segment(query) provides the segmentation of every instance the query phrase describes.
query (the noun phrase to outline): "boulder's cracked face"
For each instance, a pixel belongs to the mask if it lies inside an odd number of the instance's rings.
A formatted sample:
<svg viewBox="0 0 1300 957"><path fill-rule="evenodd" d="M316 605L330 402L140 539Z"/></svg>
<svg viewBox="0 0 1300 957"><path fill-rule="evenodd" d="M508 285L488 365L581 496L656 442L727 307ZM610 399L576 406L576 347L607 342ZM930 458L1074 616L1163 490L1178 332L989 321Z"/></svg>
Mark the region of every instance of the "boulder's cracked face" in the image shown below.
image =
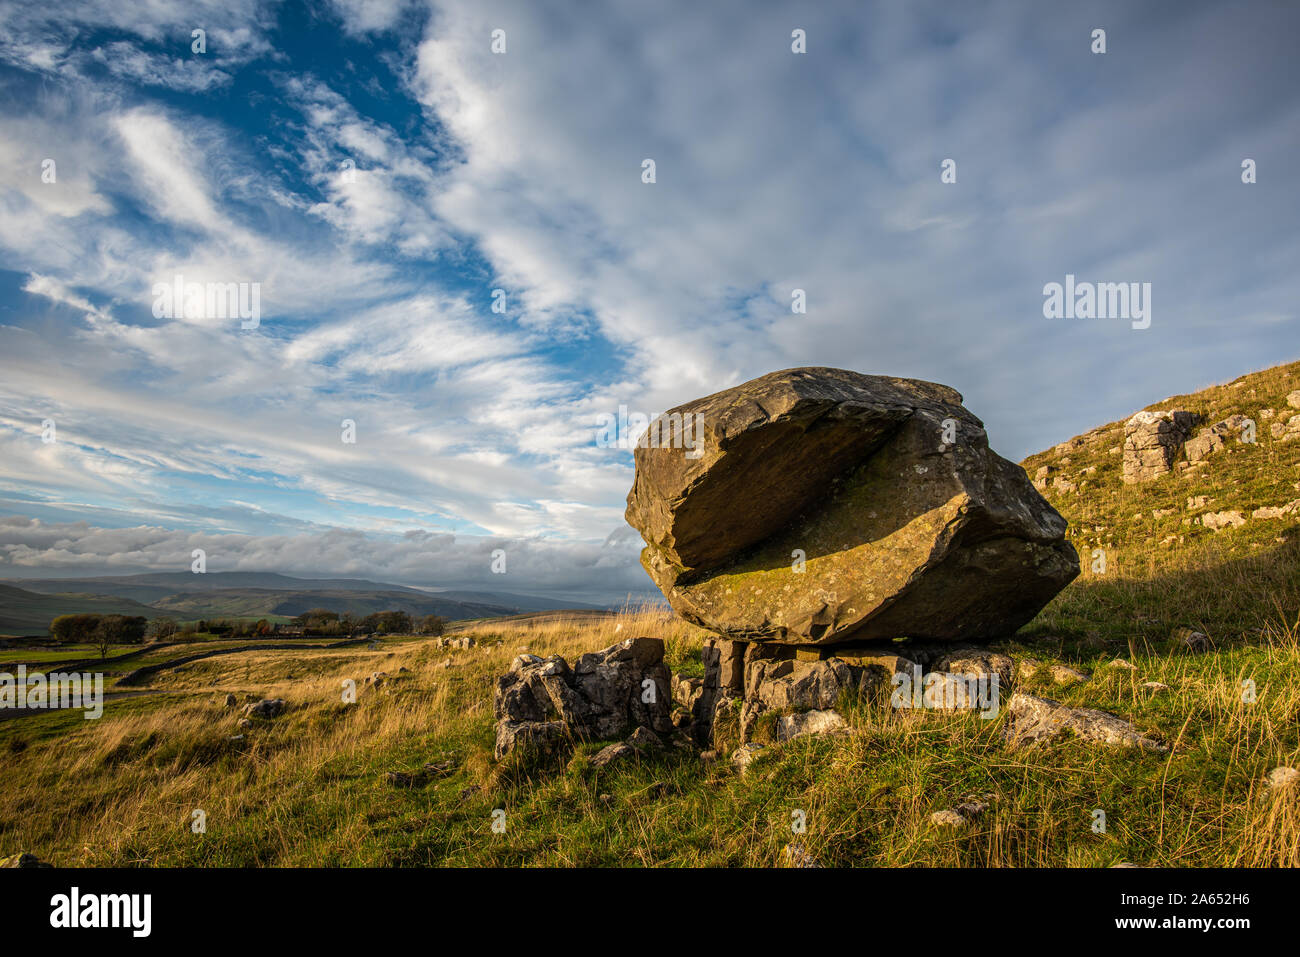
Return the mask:
<svg viewBox="0 0 1300 957"><path fill-rule="evenodd" d="M669 442L636 450L636 476L626 516L647 542L641 562L681 616L730 638L825 644L879 638L983 639L1013 632L1079 573L1077 553L1064 539L1066 523L1033 488L1023 470L990 451L981 422L962 407L960 394L941 385L827 369L798 369L773 374L673 410L701 417L705 450L696 460Z"/></svg>

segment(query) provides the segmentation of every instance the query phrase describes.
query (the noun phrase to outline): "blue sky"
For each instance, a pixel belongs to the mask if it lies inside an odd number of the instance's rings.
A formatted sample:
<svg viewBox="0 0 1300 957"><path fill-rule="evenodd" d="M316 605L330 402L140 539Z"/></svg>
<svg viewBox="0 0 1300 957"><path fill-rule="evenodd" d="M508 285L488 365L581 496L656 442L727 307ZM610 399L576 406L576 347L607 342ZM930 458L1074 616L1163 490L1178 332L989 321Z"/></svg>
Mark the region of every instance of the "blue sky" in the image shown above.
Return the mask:
<svg viewBox="0 0 1300 957"><path fill-rule="evenodd" d="M1000 452L1014 460L1159 399L1297 357L1300 101L1293 47L1300 9L1289 3L650 3L175 3L0 4L0 577L188 569L192 547L207 549L210 569L363 576L432 586L493 588L605 600L650 587L621 514L632 471L630 452L597 446L597 418L622 406L649 414L779 368L821 364L940 381L961 390ZM1043 285L1079 280L1152 283L1152 324L1043 318ZM155 283L256 283L262 312L256 329L222 316L155 317ZM807 314L791 314L793 289L807 291ZM506 575L490 573L495 548L507 551ZM1255 160L1258 182L1241 183L1242 159ZM807 53L791 52L793 29L807 31ZM940 182L943 160L956 161L956 183ZM656 183L642 183L643 159L656 161ZM1106 53L1091 52L1095 28L1106 30ZM356 443L341 441L343 419L356 422ZM492 31L505 30L505 53L492 53ZM492 289L504 290L505 313L492 311ZM44 421L55 421L57 442L42 442Z"/></svg>

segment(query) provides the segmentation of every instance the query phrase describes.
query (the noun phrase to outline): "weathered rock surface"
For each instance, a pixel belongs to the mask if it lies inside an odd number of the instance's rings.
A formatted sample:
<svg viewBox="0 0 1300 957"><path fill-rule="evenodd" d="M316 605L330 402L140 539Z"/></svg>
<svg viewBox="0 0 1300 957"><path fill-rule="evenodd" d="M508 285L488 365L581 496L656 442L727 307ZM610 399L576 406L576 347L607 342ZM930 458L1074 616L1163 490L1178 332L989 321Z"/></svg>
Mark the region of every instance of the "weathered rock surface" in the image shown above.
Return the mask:
<svg viewBox="0 0 1300 957"><path fill-rule="evenodd" d="M779 371L668 412L659 442L635 449L636 477L628 499L627 518L647 542L641 562L681 616L731 639L825 645L886 638L980 639L1012 633L1078 574L1078 554L1063 538L1067 523L1034 489L1023 469L990 451L981 421L962 407L959 393L939 384L822 368ZM686 415L700 417L703 453L691 459L679 438ZM723 686L735 689L734 661Z"/></svg>
<svg viewBox="0 0 1300 957"><path fill-rule="evenodd" d="M1123 458L1123 482L1129 484L1152 480L1171 471L1176 458L1200 418L1192 412L1178 410L1140 411L1126 422Z"/></svg>
<svg viewBox="0 0 1300 957"><path fill-rule="evenodd" d="M53 868L53 865L41 860L36 856L27 852L20 852L0 859L0 869L32 868L39 869Z"/></svg>
<svg viewBox="0 0 1300 957"><path fill-rule="evenodd" d="M783 743L802 736L835 733L847 729L848 725L836 710L812 710L796 714L780 716L775 727L775 737L777 742Z"/></svg>
<svg viewBox="0 0 1300 957"><path fill-rule="evenodd" d="M1069 707L1053 700L1016 692L1008 706L1008 719L1004 732L1009 744L1014 747L1051 740L1071 734L1086 740L1111 746L1130 747L1156 751L1167 750L1164 744L1139 732L1132 724L1106 712L1095 709Z"/></svg>
<svg viewBox="0 0 1300 957"><path fill-rule="evenodd" d="M502 759L522 745L545 756L566 746L574 738L599 740L619 737L640 728L666 735L674 730L671 718L672 696L669 671L663 662L663 641L639 636L576 659L572 667L559 655L543 659L530 655L519 655L508 673L498 678L493 705L497 723L496 758ZM631 743L645 743L644 736Z"/></svg>
<svg viewBox="0 0 1300 957"><path fill-rule="evenodd" d="M248 717L271 719L277 717L287 709L287 703L282 699L263 699L257 702L244 705L243 714Z"/></svg>
<svg viewBox="0 0 1300 957"><path fill-rule="evenodd" d="M1226 510L1215 513L1207 513L1202 516L1202 524L1206 527L1216 531L1224 528L1237 527L1246 524L1247 519L1239 510Z"/></svg>
<svg viewBox="0 0 1300 957"><path fill-rule="evenodd" d="M1201 461L1226 446L1230 440L1245 441L1249 436L1253 441L1253 423L1247 416L1235 414L1203 430L1200 434L1186 442L1184 449L1188 462Z"/></svg>

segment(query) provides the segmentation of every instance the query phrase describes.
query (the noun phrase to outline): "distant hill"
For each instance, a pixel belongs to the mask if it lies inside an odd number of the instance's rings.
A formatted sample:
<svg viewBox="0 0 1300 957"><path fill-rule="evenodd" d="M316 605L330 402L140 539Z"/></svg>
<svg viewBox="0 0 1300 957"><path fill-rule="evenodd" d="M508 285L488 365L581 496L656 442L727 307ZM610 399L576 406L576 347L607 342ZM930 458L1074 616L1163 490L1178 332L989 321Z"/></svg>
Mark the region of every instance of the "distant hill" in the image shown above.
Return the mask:
<svg viewBox="0 0 1300 957"><path fill-rule="evenodd" d="M13 634L38 634L45 633L51 620L59 615L76 613L115 614L152 618L161 616L165 613L133 600L111 596L72 593L55 595L38 593L6 585L0 585L0 633Z"/></svg>
<svg viewBox="0 0 1300 957"><path fill-rule="evenodd" d="M170 572L77 578L8 579L9 586L49 596L71 592L117 598L152 606L161 614L182 618L292 616L314 608L365 615L376 611L401 610L413 615L437 614L452 620L495 617L528 612L597 607L581 603L506 593L461 590L436 591L361 579L304 579L271 572Z"/></svg>
<svg viewBox="0 0 1300 957"><path fill-rule="evenodd" d="M363 591L408 592L419 596L427 593L404 586L353 579L301 579L270 572L212 572L201 574L186 572L169 572L119 576L107 576L80 578L8 579L6 583L27 591L49 594L75 592L117 596L147 603L179 594L234 589L297 591Z"/></svg>
<svg viewBox="0 0 1300 957"><path fill-rule="evenodd" d="M458 601L412 590L392 591L387 590L357 591L343 589L290 591L274 589L242 589L228 588L214 591L173 594L153 602L153 607L178 618L294 616L312 609L325 609L339 613L350 612L358 616L389 610L403 611L414 616L437 615L452 619L499 617L516 613L518 608L478 602Z"/></svg>
<svg viewBox="0 0 1300 957"><path fill-rule="evenodd" d="M549 599L511 593L470 591L441 590L437 591L421 591L424 594L439 598L474 603L486 603L500 606L517 608L520 613L529 612L559 610L605 610L603 606L594 605L561 599Z"/></svg>

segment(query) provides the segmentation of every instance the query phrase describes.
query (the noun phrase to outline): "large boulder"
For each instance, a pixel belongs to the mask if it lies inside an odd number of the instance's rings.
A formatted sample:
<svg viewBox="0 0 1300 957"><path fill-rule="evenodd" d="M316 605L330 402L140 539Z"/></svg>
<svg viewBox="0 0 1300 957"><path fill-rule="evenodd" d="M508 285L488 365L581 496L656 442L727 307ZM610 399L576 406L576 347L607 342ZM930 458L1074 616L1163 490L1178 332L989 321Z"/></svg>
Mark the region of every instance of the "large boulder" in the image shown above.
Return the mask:
<svg viewBox="0 0 1300 957"><path fill-rule="evenodd" d="M822 645L905 636L945 640L989 638L1014 632L1079 573L1077 553L1064 539L1066 521L1035 491L1023 469L990 451L982 422L963 407L959 393L939 384L823 368L777 372L674 409L663 417L657 441L640 444L635 452L636 475L625 514L647 543L641 562L680 616L731 639ZM702 438L702 448L678 435L690 424Z"/></svg>

